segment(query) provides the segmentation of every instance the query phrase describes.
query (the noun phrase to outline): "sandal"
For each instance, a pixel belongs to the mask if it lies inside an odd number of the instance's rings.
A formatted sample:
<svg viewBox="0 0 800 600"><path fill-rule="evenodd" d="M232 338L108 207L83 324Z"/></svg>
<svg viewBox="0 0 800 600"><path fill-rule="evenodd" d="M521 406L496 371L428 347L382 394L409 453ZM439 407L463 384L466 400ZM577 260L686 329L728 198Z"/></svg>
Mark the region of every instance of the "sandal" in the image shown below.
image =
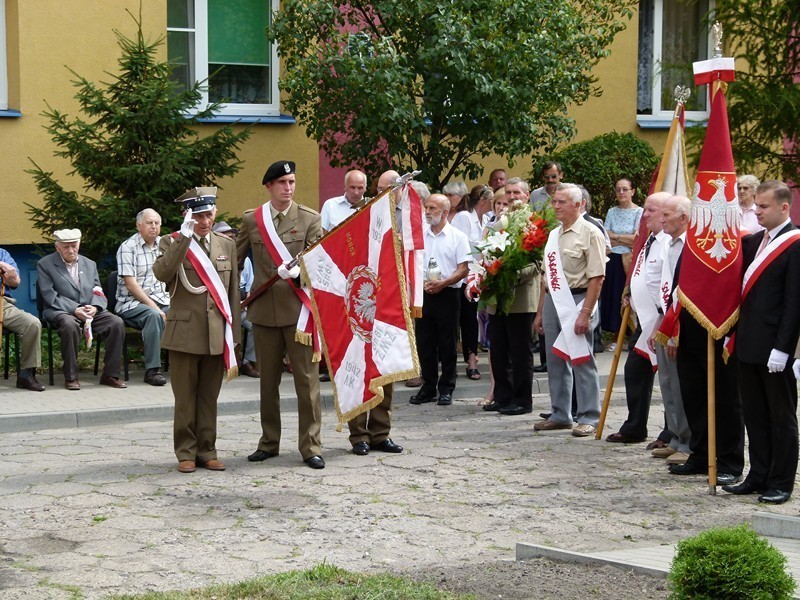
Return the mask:
<svg viewBox="0 0 800 600"><path fill-rule="evenodd" d="M481 379L481 375L478 369L471 369L467 367L466 370L467 377L472 380L477 380Z"/></svg>

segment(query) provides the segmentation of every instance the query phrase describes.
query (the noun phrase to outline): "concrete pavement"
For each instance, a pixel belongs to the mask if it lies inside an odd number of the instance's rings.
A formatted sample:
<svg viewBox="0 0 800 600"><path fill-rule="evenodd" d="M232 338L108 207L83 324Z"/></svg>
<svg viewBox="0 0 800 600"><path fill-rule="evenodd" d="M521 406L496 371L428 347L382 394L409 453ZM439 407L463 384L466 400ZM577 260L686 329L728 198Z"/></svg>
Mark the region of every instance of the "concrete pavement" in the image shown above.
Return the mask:
<svg viewBox="0 0 800 600"><path fill-rule="evenodd" d="M393 416L393 439L407 448L401 455L352 456L346 433L336 433L330 398L323 415L323 445L327 468L318 472L304 466L297 450L297 420L289 377L285 376L282 455L256 465L245 460L258 441L257 380L241 378L223 386L217 446L227 471L178 474L172 448L170 387L154 388L141 383L141 373L134 373L129 390L115 390L97 385L91 376L82 377L83 391L76 393L53 387L42 393L15 390L13 378L0 386L0 551L0 597L14 599L100 598L107 594L189 588L311 566L325 560L350 570L412 572L422 566L513 560L520 544L565 551L633 564L635 557L658 555L663 571L671 560L670 545L712 526L724 526L751 520L755 510L789 518L798 514L794 501L777 507L758 507L754 497L708 496L704 477L668 475L663 461L651 458L642 444L623 445L570 436L568 431L533 432L536 414L550 407L543 378L537 377L540 392L534 396L534 414L512 417L482 412L477 404L489 381L471 382L460 376L452 407L409 405L407 399L413 391L399 385ZM624 395L616 388L605 433L616 431L625 416ZM651 435L659 429L664 417L657 392L651 410ZM612 355L601 354L598 361L607 374Z"/></svg>

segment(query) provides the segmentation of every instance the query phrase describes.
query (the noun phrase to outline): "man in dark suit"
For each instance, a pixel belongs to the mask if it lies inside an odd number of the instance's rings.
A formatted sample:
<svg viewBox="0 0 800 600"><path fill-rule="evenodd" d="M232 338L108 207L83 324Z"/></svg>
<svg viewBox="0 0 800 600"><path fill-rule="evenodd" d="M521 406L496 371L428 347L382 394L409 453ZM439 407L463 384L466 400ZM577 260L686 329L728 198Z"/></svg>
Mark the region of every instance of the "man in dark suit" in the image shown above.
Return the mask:
<svg viewBox="0 0 800 600"><path fill-rule="evenodd" d="M322 469L326 465L321 453L321 401L319 385L319 363L315 360L310 338L307 344L295 339L302 303L296 289L299 267L288 268L288 260L276 260L277 251L291 259L322 236L320 213L293 201L296 183L295 162L279 161L269 166L262 180L271 201L243 213L242 225L236 241L239 259L242 263L251 249L254 272L253 290L257 290L277 273L279 280L249 305L248 314L253 327L257 360L261 372L260 407L262 434L256 451L248 456L249 461L260 462L278 455L280 449L281 423L279 386L283 370L283 354L288 354L298 398L299 428L299 449L305 463L311 468Z"/></svg>
<svg viewBox="0 0 800 600"><path fill-rule="evenodd" d="M740 315L736 333L735 348L740 370L739 384L743 405L744 419L749 439L750 472L740 485L722 487L725 491L735 494L760 493L759 502L781 504L789 499L793 490L798 461L797 386L791 367L791 357L797 345L800 325L800 234L789 220L793 193L784 183L769 179L757 187L755 211L759 224L766 229L743 239L742 248L745 271Z"/></svg>
<svg viewBox="0 0 800 600"><path fill-rule="evenodd" d="M79 229L66 229L53 232L56 252L42 258L37 265L39 287L44 304L43 316L58 329L61 340L65 386L67 390L79 390L77 351L80 338L90 335L107 338L103 373L98 383L116 388L127 388L126 384L120 378L122 344L124 337L124 325L122 319L107 311L107 299L103 293L95 261L79 255L81 233Z"/></svg>
<svg viewBox="0 0 800 600"><path fill-rule="evenodd" d="M178 471L185 473L195 472L197 466L214 471L222 471L226 466L217 458L216 443L217 400L224 376L231 378L237 374L233 345L238 342L240 334L239 288L235 243L224 235L212 232L216 213L216 187L199 187L189 190L177 200L183 203L185 217L180 233L162 237L159 244L159 255L153 264L153 275L165 284L170 294L170 309L167 313L161 347L169 350L171 384L175 400L174 425L174 451L179 462ZM229 312L230 324L222 311Z"/></svg>

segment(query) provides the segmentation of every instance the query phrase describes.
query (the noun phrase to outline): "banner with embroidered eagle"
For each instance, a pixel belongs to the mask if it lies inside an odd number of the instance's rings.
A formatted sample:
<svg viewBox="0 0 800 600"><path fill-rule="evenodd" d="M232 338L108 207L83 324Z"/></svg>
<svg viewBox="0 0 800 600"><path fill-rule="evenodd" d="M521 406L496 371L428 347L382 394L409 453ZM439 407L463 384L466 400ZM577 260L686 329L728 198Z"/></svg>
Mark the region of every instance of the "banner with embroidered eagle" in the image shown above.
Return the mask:
<svg viewBox="0 0 800 600"><path fill-rule="evenodd" d="M696 84L710 84L710 115L693 193L691 219L686 237L678 283L680 304L716 339L722 339L738 320L743 264L741 252L737 182L732 153L725 97L725 82L734 80L733 59L719 57L694 64Z"/></svg>
<svg viewBox="0 0 800 600"><path fill-rule="evenodd" d="M400 250L393 222L394 209L388 194L378 198L341 224L303 254L300 265L311 294L313 310L333 384L338 426L377 405L384 399L383 385L418 376L419 368Z"/></svg>

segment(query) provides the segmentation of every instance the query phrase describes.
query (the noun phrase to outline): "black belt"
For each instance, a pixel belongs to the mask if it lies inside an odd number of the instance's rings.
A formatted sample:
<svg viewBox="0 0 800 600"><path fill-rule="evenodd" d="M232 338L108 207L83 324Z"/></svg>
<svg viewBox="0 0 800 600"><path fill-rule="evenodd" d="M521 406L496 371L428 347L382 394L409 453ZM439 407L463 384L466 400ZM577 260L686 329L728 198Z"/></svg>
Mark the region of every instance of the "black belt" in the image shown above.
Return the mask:
<svg viewBox="0 0 800 600"><path fill-rule="evenodd" d="M572 295L576 295L584 293L586 293L588 288L569 288L570 292ZM545 287L545 292L550 295L550 291L549 288Z"/></svg>

